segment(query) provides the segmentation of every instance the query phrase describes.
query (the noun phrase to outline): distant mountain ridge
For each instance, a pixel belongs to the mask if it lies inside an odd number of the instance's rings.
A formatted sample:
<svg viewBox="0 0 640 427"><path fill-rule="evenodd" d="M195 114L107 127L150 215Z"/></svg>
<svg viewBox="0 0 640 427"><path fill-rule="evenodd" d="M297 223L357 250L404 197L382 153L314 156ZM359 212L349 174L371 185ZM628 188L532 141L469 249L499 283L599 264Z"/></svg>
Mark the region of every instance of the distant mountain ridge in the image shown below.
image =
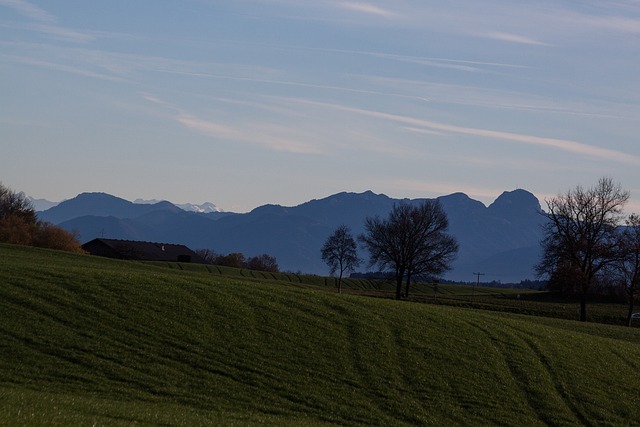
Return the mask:
<svg viewBox="0 0 640 427"><path fill-rule="evenodd" d="M123 218L131 218L140 216L150 212L165 209L170 209L176 211L180 209L169 202L163 201L153 204L136 204L120 198L104 193L82 193L74 198L64 201L57 205L45 211L39 213L39 219L57 224L79 217L88 215Z"/></svg>
<svg viewBox="0 0 640 427"><path fill-rule="evenodd" d="M23 196L31 205L36 211L43 211L51 208L59 204L59 202L54 202L44 199L36 199L32 197L28 196L23 192L18 193Z"/></svg>
<svg viewBox="0 0 640 427"><path fill-rule="evenodd" d="M349 226L355 236L363 232L364 219L368 216L385 216L398 203L419 203L426 199L394 199L384 195L368 191L361 193L342 192L322 199L314 199L297 206L263 205L247 213L213 212L188 212L166 201L147 204L134 203L105 193L84 193L38 214L40 218L60 225L65 229L78 231L83 242L99 237L185 244L193 249L208 248L220 253L241 252L248 256L267 253L276 257L282 269L317 274L327 274L327 268L320 259L320 249L329 234L342 224ZM472 281L474 272L483 272L486 281L516 282L534 277L533 267L538 260L542 226L545 220L538 199L527 190L504 191L489 207L460 192L437 198L448 215L451 234L457 238L460 245L460 252L451 272L445 275L446 279ZM360 249L360 256L366 258L367 254Z"/></svg>
<svg viewBox="0 0 640 427"><path fill-rule="evenodd" d="M188 212L208 213L217 212L224 212L221 208L217 207L213 202L205 202L200 204L190 203L181 204L173 203L176 206ZM36 199L25 194L21 193L31 204L34 209L39 212L47 210L60 204L62 202L56 202L43 199ZM151 200L137 199L132 203L139 204L156 204L167 200Z"/></svg>
<svg viewBox="0 0 640 427"><path fill-rule="evenodd" d="M174 203L174 205L184 210L189 212L206 213L219 212L223 212L223 210L219 208L213 203L209 202L206 202L201 204L188 203L184 204L180 204ZM132 203L139 204L155 204L163 200L151 200L137 199Z"/></svg>

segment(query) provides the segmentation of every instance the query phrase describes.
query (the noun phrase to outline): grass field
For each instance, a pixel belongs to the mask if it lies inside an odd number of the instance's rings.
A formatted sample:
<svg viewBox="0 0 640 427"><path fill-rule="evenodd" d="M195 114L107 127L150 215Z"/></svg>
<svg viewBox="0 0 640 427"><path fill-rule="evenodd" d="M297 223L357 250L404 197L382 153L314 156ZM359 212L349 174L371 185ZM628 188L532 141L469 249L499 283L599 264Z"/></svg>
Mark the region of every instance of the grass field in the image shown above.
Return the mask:
<svg viewBox="0 0 640 427"><path fill-rule="evenodd" d="M460 307L404 302L325 291L328 285L270 277L216 274L193 266L172 268L19 247L0 245L0 425L512 425L640 425L640 330Z"/></svg>
<svg viewBox="0 0 640 427"><path fill-rule="evenodd" d="M573 299L534 290L502 288L478 287L444 284L415 283L411 285L411 301L452 306L566 319L571 320L579 320L579 297ZM172 269L205 272L214 275L232 277L262 279L313 287L333 291L337 291L337 278L289 273L271 273L217 266L165 262L153 264L158 266ZM595 298L587 304L587 321L618 325L626 325L627 305L623 303L614 303ZM392 280L387 281L344 278L343 283L343 292L348 294L391 299L395 298L395 284ZM640 320L632 326L640 328Z"/></svg>

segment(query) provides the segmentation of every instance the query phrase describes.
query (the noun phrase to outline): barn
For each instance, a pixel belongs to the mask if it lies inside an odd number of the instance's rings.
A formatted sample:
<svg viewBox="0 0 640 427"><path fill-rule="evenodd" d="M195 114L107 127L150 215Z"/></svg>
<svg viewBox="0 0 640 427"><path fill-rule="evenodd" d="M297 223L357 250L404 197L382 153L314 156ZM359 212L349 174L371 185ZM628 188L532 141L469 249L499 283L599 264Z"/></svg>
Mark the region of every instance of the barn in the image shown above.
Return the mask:
<svg viewBox="0 0 640 427"><path fill-rule="evenodd" d="M146 242L142 241L121 240L113 239L97 238L82 245L83 249L90 254L93 255L117 259L151 261L168 261L188 263L199 263L204 264L207 262L191 249L183 245L177 244Z"/></svg>

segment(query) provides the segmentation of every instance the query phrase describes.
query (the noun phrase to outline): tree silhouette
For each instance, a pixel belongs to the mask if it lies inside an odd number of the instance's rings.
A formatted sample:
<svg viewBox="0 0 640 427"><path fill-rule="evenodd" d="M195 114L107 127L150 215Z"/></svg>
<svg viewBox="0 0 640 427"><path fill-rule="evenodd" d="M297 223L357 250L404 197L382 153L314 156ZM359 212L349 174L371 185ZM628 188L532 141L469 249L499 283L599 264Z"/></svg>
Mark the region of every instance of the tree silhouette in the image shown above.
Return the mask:
<svg viewBox="0 0 640 427"><path fill-rule="evenodd" d="M267 272L272 272L276 273L279 272L279 267L276 258L272 256L265 253L258 256L252 257L249 258L246 263L246 267L251 270L255 270Z"/></svg>
<svg viewBox="0 0 640 427"><path fill-rule="evenodd" d="M360 260L357 254L357 247L356 242L351 234L350 229L345 225L341 225L335 230L333 234L328 237L321 251L323 261L330 267L330 274L334 274L339 271L338 280L338 292L341 293L342 279L344 272L352 270L360 264Z"/></svg>
<svg viewBox="0 0 640 427"><path fill-rule="evenodd" d="M618 274L618 278L628 300L628 306L627 325L631 326L635 300L640 293L640 216L636 214L631 214L625 221L626 226L623 230L620 236L620 245L623 255L613 268Z"/></svg>
<svg viewBox="0 0 640 427"><path fill-rule="evenodd" d="M592 287L598 274L604 271L609 266L621 258L617 228L622 218L622 210L629 197L629 192L622 189L619 184L614 184L611 178L603 177L594 188L584 189L580 186L563 194L546 201L548 209L546 215L549 220L544 229L544 237L541 243L543 251L542 259L535 268L540 277L547 276L552 280L565 279L580 296L580 321L586 321L586 298Z"/></svg>
<svg viewBox="0 0 640 427"><path fill-rule="evenodd" d="M406 288L405 295L408 295L411 278L421 274L441 274L448 270L458 251L458 245L455 239L447 234L448 226L448 218L438 201L425 201L416 206L405 203L394 206L387 219L381 219L377 217L369 217L365 219L365 233L358 237L370 253L370 266L377 265L383 270L393 270L396 281L396 299L400 299L402 295L402 282L406 277Z"/></svg>

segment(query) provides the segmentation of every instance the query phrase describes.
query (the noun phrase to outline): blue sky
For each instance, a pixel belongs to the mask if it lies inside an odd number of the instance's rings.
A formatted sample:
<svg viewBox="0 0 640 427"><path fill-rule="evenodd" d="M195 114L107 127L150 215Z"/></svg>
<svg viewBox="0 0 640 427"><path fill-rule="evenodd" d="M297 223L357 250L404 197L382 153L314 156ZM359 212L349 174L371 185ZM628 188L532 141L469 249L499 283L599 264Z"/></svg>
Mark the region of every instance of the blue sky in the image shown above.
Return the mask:
<svg viewBox="0 0 640 427"><path fill-rule="evenodd" d="M503 191L524 187L542 200L579 185L592 186L602 176L609 176L633 193L627 211L640 212L640 1L603 1L397 0L390 1L294 0L148 0L72 1L0 0L0 142L0 179L6 186L34 197L61 200L85 191L103 191L127 199L166 199L177 203L212 201L225 210L242 212L267 203L293 205L343 191L372 191L399 198L433 197L460 191L488 205Z"/></svg>

